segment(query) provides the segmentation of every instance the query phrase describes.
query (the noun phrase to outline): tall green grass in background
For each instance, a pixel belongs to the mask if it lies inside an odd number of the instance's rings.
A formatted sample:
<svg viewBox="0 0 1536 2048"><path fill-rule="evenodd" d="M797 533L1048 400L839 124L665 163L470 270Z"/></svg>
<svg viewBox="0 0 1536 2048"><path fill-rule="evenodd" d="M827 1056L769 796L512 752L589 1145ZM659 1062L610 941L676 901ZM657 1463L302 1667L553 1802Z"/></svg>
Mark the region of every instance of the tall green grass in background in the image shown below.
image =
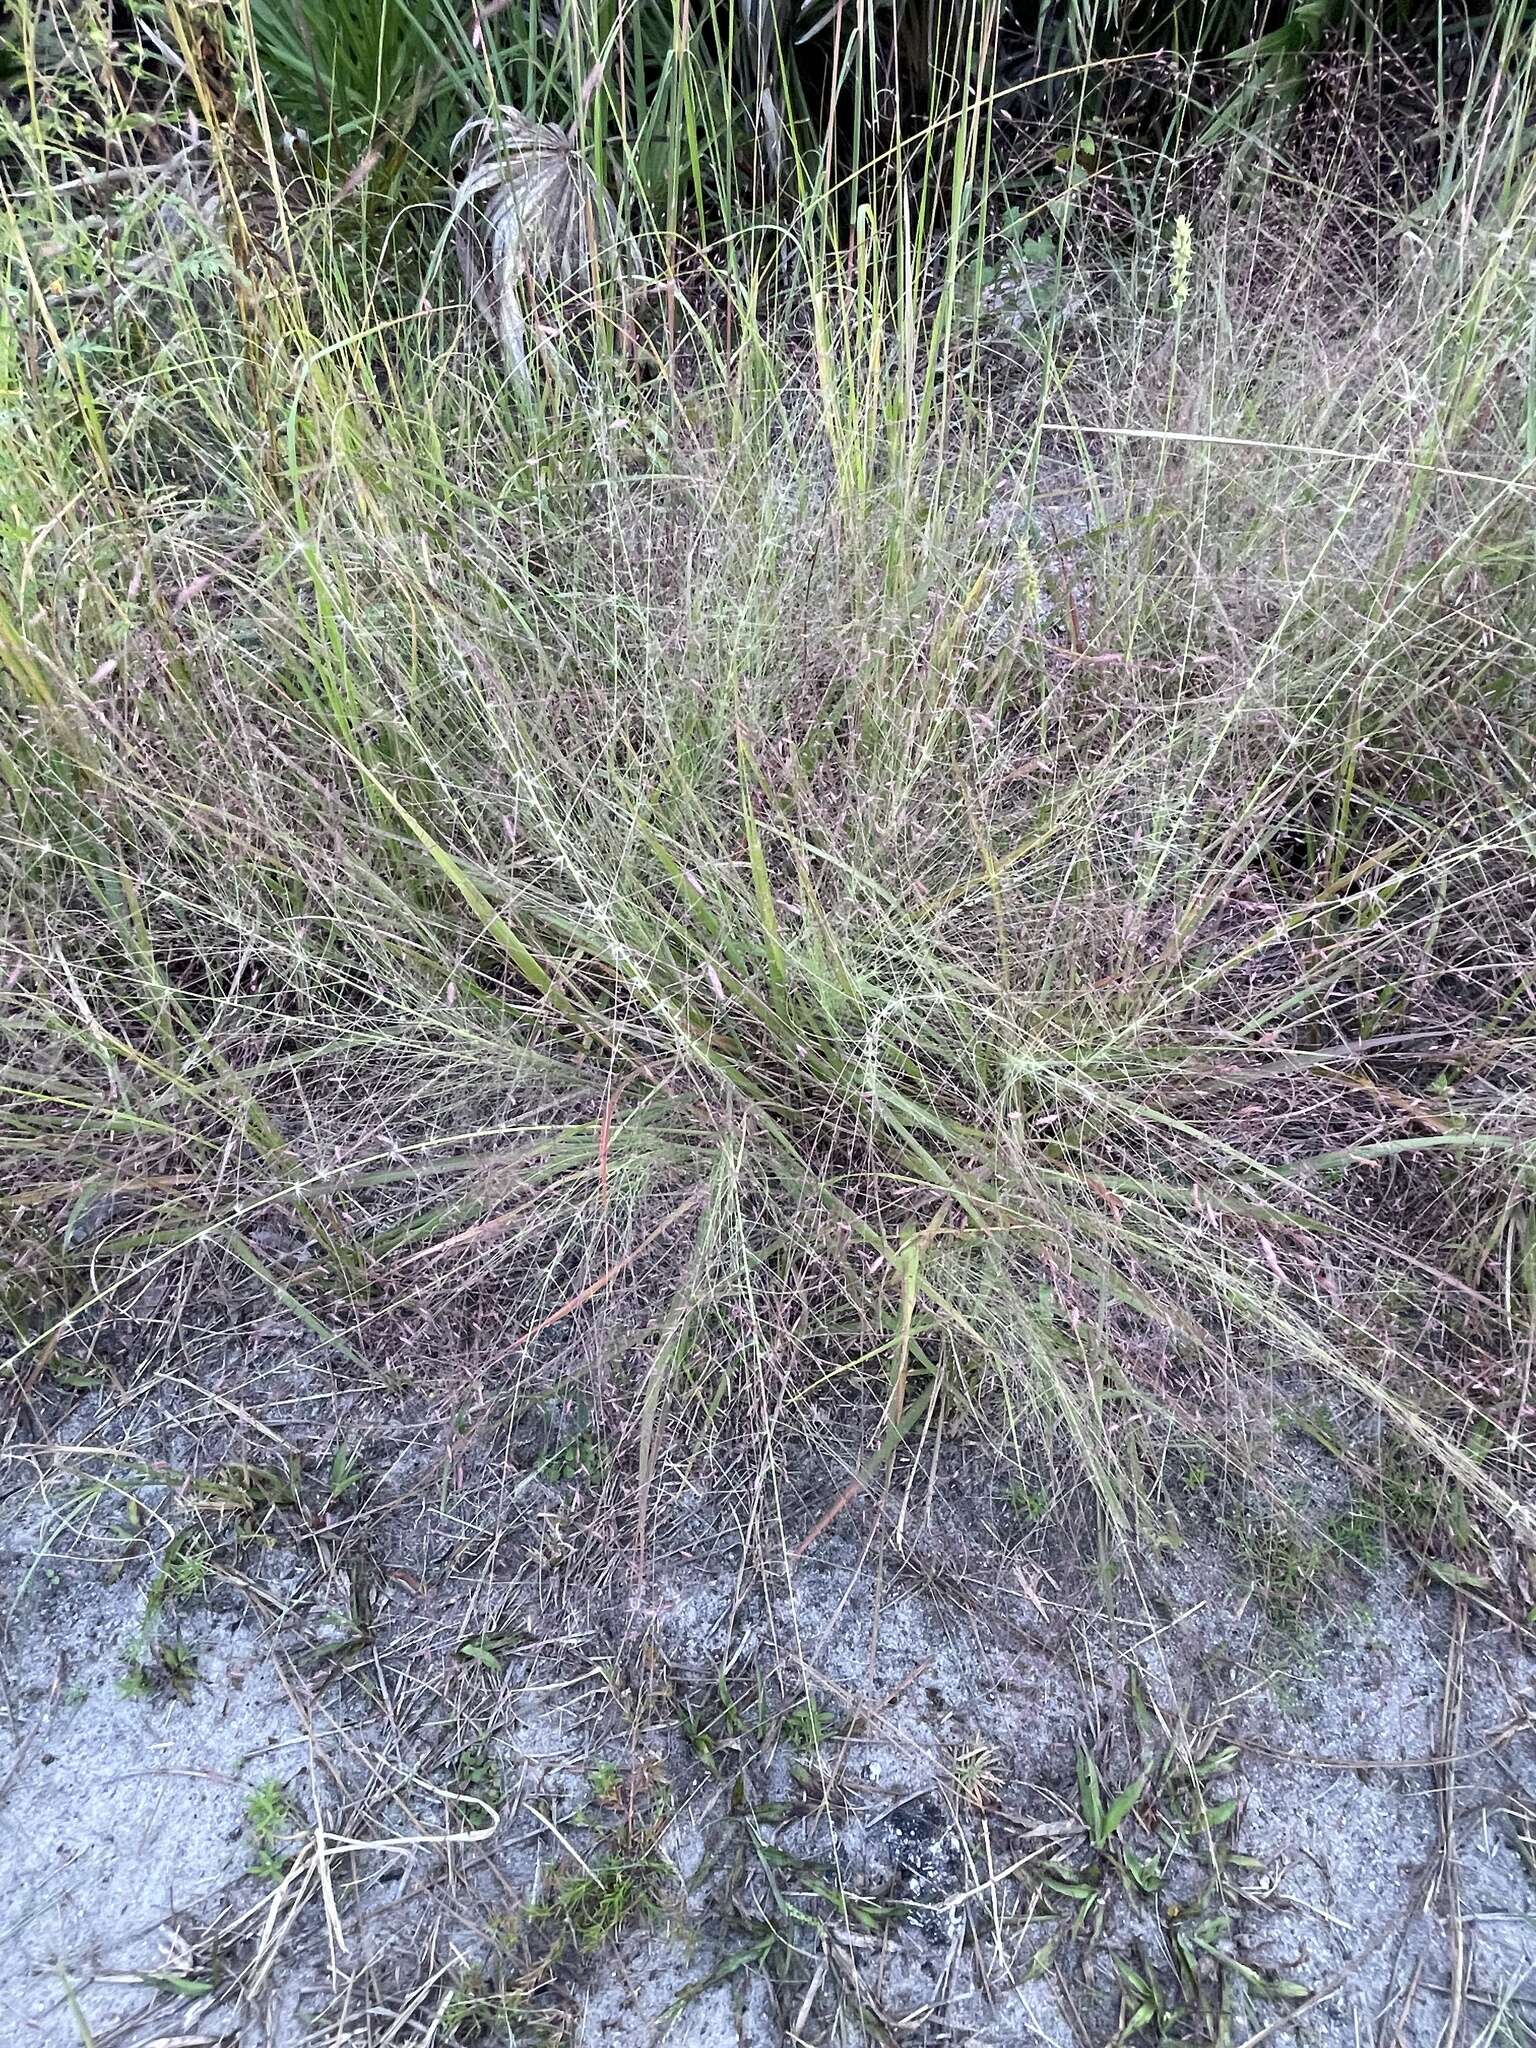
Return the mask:
<svg viewBox="0 0 1536 2048"><path fill-rule="evenodd" d="M431 1328L490 1330L507 1379L560 1369L564 1336L648 1500L664 1469L751 1429L771 1462L808 1427L839 1433L850 1472L969 1429L1093 1483L1123 1519L1183 1441L1244 1460L1277 1402L1333 1402L1362 1442L1402 1436L1526 1531L1536 1267L1535 1047L1536 244L1525 10L1430 26L1328 8L1080 13L590 2L463 11L256 0L240 19L187 7L23 17L10 100L4 400L5 953L0 1131L14 1412L43 1422L61 1383L129 1373L253 1295L368 1376ZM529 290L527 240L504 276L533 344L515 375L465 298L448 237L456 132L502 104L565 130L543 144L585 209L591 277Z"/></svg>

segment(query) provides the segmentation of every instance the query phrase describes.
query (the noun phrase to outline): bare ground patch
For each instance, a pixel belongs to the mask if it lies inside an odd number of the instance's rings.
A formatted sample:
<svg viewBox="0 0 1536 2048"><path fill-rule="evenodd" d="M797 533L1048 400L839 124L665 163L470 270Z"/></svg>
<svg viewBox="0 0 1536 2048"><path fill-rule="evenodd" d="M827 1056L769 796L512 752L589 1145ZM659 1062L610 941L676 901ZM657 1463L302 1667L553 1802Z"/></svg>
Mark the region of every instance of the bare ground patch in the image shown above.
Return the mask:
<svg viewBox="0 0 1536 2048"><path fill-rule="evenodd" d="M322 1363L260 1343L198 1400L172 1377L65 1397L5 1507L4 2005L22 2042L323 2044L494 2040L748 2045L788 2042L1525 2041L1536 2013L1535 1755L1531 1648L1479 1592L1429 1586L1390 1540L1344 1558L1256 1528L1252 1506L1192 1475L1177 1515L1115 1570L1086 1510L1010 1484L979 1444L951 1441L936 1476L901 1467L786 1566L840 1487L809 1447L780 1474L725 1470L705 1488L672 1474L646 1571L638 1570L633 1475L590 1415L558 1394L428 1400L407 1373L362 1393ZM1339 1479L1317 1463L1314 1520L1339 1529Z"/></svg>

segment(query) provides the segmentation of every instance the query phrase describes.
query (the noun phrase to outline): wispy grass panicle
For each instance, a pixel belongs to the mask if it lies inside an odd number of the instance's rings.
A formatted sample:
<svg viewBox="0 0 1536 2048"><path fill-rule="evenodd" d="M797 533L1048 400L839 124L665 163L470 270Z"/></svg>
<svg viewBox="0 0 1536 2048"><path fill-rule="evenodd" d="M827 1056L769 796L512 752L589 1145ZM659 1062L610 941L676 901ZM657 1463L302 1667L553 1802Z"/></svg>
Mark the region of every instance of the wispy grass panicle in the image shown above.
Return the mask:
<svg viewBox="0 0 1536 2048"><path fill-rule="evenodd" d="M1513 94L1467 125L1454 183L1410 222L1247 158L1106 205L1079 139L1036 190L1052 238L1003 293L984 91L936 124L923 174L689 248L680 200L650 243L649 299L624 348L572 347L560 379L511 375L450 280L348 242L350 195L318 198L232 127L218 205L168 219L163 166L124 158L116 238L64 235L39 180L6 216L15 319L5 483L5 1177L13 1383L35 1400L61 1350L128 1326L165 1335L206 1294L254 1289L362 1362L385 1319L471 1298L528 1373L553 1333L583 1332L651 1487L668 1434L762 1428L769 1457L850 1391L854 1470L955 1429L1067 1446L1123 1520L1171 1436L1200 1435L1241 1459L1296 1376L1329 1384L1433 1450L1508 1523L1527 1528L1530 1339L1533 501L1530 175ZM612 220L590 129L555 146L567 225L536 261L520 211L492 225L490 270L562 281L592 262ZM526 276L495 300L523 339L540 314Z"/></svg>

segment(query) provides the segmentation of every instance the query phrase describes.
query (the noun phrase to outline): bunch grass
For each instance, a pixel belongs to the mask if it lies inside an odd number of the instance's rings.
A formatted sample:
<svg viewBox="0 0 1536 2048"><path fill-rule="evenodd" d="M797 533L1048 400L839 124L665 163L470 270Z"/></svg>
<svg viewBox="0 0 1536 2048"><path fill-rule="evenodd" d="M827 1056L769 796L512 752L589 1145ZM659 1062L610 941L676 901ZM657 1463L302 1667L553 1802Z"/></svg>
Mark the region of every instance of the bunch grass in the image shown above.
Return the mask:
<svg viewBox="0 0 1536 2048"><path fill-rule="evenodd" d="M1536 1252L1532 1101L1536 423L1529 75L1509 61L1455 120L1411 219L1334 167L1210 150L1099 215L1076 148L1042 199L1051 274L999 311L986 64L913 173L857 204L802 157L795 210L773 231L748 205L680 256L681 204L651 223L651 315L562 335L559 377L507 365L445 270L362 260L350 195L297 184L273 128L215 127L200 159L210 205L136 204L156 166L127 158L113 237L91 236L36 120L30 173L7 201L3 613L6 956L0 1144L16 1413L44 1402L55 1360L174 1334L219 1290L254 1285L301 1334L368 1363L409 1317L493 1316L513 1379L571 1344L646 1502L729 1432L753 1431L772 1476L806 1430L831 1431L856 1488L897 1454L979 1429L1020 1461L1089 1477L1115 1523L1134 1522L1172 1445L1196 1438L1245 1463L1302 1383L1437 1459L1507 1528L1525 1535ZM702 182L711 144L680 83L664 133Z"/></svg>

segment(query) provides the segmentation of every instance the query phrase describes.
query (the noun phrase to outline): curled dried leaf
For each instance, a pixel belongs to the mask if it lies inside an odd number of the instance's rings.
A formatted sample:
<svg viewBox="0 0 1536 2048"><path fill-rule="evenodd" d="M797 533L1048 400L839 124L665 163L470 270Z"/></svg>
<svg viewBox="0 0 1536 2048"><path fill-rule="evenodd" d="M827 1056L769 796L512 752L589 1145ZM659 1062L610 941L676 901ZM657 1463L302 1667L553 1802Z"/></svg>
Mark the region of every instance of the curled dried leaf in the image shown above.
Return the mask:
<svg viewBox="0 0 1536 2048"><path fill-rule="evenodd" d="M519 380L529 382L529 330L536 309L568 309L576 298L592 303L604 272L612 272L621 237L617 213L568 135L557 126L534 122L514 107L504 106L464 124L452 144L455 161L469 148L470 156L454 195L451 220L457 257L475 306L497 336Z"/></svg>

